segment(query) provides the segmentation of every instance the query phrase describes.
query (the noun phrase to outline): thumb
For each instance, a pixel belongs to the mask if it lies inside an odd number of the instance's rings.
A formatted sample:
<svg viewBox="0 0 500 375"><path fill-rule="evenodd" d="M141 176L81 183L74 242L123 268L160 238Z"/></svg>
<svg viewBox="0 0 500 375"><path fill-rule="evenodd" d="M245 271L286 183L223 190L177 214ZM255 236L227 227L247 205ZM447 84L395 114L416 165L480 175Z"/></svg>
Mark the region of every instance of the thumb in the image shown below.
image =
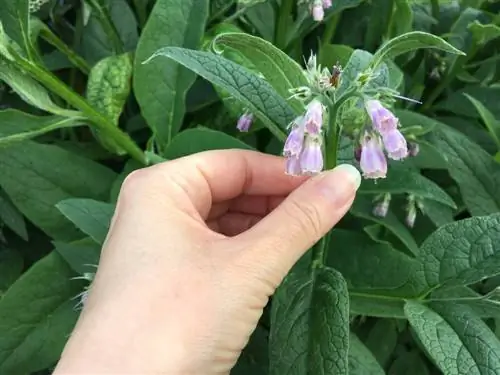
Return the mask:
<svg viewBox="0 0 500 375"><path fill-rule="evenodd" d="M361 182L360 172L353 166L344 164L310 179L295 190L273 211L253 227L239 236L239 241L244 241L246 253L243 257L245 263L267 279L277 285L299 258L337 223L343 217L350 207Z"/></svg>

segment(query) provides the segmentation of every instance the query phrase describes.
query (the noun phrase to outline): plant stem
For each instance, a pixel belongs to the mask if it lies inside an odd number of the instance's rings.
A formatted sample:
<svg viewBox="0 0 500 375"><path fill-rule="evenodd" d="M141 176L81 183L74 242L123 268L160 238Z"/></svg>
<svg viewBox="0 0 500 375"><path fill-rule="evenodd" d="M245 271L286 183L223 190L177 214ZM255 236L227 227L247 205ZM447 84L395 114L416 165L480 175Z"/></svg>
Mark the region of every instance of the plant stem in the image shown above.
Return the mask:
<svg viewBox="0 0 500 375"><path fill-rule="evenodd" d="M88 102L50 72L47 71L35 64L17 55L15 60L20 66L24 70L50 90L66 100L70 104L81 111L88 119L92 121L99 130L108 135L123 149L132 157L143 164L147 163L143 152L127 134L123 132L100 113L93 108Z"/></svg>
<svg viewBox="0 0 500 375"><path fill-rule="evenodd" d="M321 48L321 50L326 46L331 43L332 40L335 35L336 30L341 17L341 11L330 18L331 19L327 22L325 30L322 37Z"/></svg>
<svg viewBox="0 0 500 375"><path fill-rule="evenodd" d="M288 31L289 23L289 19L292 13L295 0L282 0L281 6L278 13L276 25L275 45L279 48L283 50L286 48L287 42Z"/></svg>

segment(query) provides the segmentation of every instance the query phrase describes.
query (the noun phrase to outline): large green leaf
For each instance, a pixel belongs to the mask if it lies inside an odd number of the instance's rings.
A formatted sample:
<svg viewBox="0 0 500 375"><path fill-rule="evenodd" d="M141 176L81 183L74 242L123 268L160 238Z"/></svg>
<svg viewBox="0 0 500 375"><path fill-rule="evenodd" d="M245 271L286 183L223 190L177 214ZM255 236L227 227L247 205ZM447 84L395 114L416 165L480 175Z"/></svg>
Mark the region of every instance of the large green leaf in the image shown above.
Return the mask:
<svg viewBox="0 0 500 375"><path fill-rule="evenodd" d="M0 189L0 223L4 224L14 232L22 238L27 241L28 239L28 235L24 219L22 215L19 211L13 204L6 194Z"/></svg>
<svg viewBox="0 0 500 375"><path fill-rule="evenodd" d="M27 141L0 150L0 185L10 197L15 205L28 219L55 239L62 240L72 240L77 234L73 225L64 218L55 205L62 200L75 197L88 198L100 200L106 199L111 185L116 176L114 172L103 166L53 145L38 144L31 141Z"/></svg>
<svg viewBox="0 0 500 375"><path fill-rule="evenodd" d="M111 56L100 61L93 67L88 78L86 95L89 103L98 111L108 118L115 126L118 126L118 121L131 90L132 62L132 58L131 54L127 53L116 56ZM120 154L125 154L125 151L118 147L112 138L100 135L98 130L96 130L97 135L102 145L111 151Z"/></svg>
<svg viewBox="0 0 500 375"><path fill-rule="evenodd" d="M5 291L20 276L23 270L24 262L23 258L19 252L12 250L6 249L2 249L0 252L0 299Z"/></svg>
<svg viewBox="0 0 500 375"><path fill-rule="evenodd" d="M374 55L372 66L377 66L385 59L391 59L405 53L416 50L416 49L429 48L441 50L452 54L465 55L460 50L454 47L443 39L437 36L428 33L417 31L412 31L399 36L390 40L380 47Z"/></svg>
<svg viewBox="0 0 500 375"><path fill-rule="evenodd" d="M492 112L495 117L500 119L500 106L497 104L500 100L500 87L489 87L475 86L470 85L463 89L451 92L449 96L447 96L445 100L439 103L435 107L435 109L444 110L451 112L459 116L466 116L479 118L480 116L474 106L463 94L467 94L482 103L488 110Z"/></svg>
<svg viewBox="0 0 500 375"><path fill-rule="evenodd" d="M349 375L385 375L385 372L376 359L370 351L359 339L355 334L351 333L349 337Z"/></svg>
<svg viewBox="0 0 500 375"><path fill-rule="evenodd" d="M85 120L81 117L65 117L57 115L47 116L36 116L13 109L0 111L0 146L8 145L12 143L30 139L54 130L64 128L85 125Z"/></svg>
<svg viewBox="0 0 500 375"><path fill-rule="evenodd" d="M397 344L399 334L396 320L392 319L379 319L370 330L365 342L366 346L377 360L385 368L389 363Z"/></svg>
<svg viewBox="0 0 500 375"><path fill-rule="evenodd" d="M420 281L422 273L429 288L434 289L443 285L466 285L480 281L488 277L500 274L500 214L483 217L475 217L448 224L440 228L425 240L420 249L420 253L417 259L421 264L420 269L417 274Z"/></svg>
<svg viewBox="0 0 500 375"><path fill-rule="evenodd" d="M429 355L444 374L485 375L497 375L500 370L500 343L493 333L482 320L473 314L471 310L466 307L453 304L434 303L429 307L416 302L409 301L405 306L405 312L409 321Z"/></svg>
<svg viewBox="0 0 500 375"><path fill-rule="evenodd" d="M395 359L393 363L392 363L388 372L389 375L397 375L401 374L410 375L431 375L424 359L418 350L413 350L408 352L404 352Z"/></svg>
<svg viewBox="0 0 500 375"><path fill-rule="evenodd" d="M229 60L211 53L172 47L167 47L154 53L148 61L154 60L159 56L165 56L178 62L216 85L220 86L248 106L249 110L261 119L277 138L284 140L286 127L295 117L294 111L285 100L279 96L269 83L247 69Z"/></svg>
<svg viewBox="0 0 500 375"><path fill-rule="evenodd" d="M103 244L106 238L109 227L114 211L114 205L89 199L73 198L61 201L56 206L70 221L74 223L76 227L89 236L99 244Z"/></svg>
<svg viewBox="0 0 500 375"><path fill-rule="evenodd" d="M392 169L386 178L376 182L368 180L364 180L359 191L360 193L373 194L389 193L394 194L412 194L418 197L425 198L439 202L454 208L457 208L455 204L448 194L443 190L437 184L423 176L417 172L404 169Z"/></svg>
<svg viewBox="0 0 500 375"><path fill-rule="evenodd" d="M471 102L474 106L479 114L484 124L488 130L491 136L495 141L499 149L500 147L500 121L496 120L494 115L479 101L468 94L464 94Z"/></svg>
<svg viewBox="0 0 500 375"><path fill-rule="evenodd" d="M79 315L73 308L77 302L70 300L77 295L81 289L82 285L80 281L70 280L74 274L63 259L57 253L53 252L34 265L15 282L0 301L0 374L26 374L44 369L56 363Z"/></svg>
<svg viewBox="0 0 500 375"><path fill-rule="evenodd" d="M272 44L260 38L243 33L224 33L215 38L213 42L214 49L221 47L227 46L235 49L251 62L254 66L283 98L288 98L291 96L290 89L306 86L308 86L308 82L302 68L292 59L286 54ZM303 108L303 104L297 101L292 101L290 105L300 113Z"/></svg>
<svg viewBox="0 0 500 375"><path fill-rule="evenodd" d="M174 61L156 60L144 65L143 62L159 49L168 46L176 46L194 49L200 44L208 14L209 0L158 0L155 5L140 38L135 57L134 78L134 91L144 116L155 135L160 148L165 147L181 127L185 111L185 98L188 90L194 82L196 78L195 74Z"/></svg>
<svg viewBox="0 0 500 375"><path fill-rule="evenodd" d="M475 41L478 45L483 45L487 43L496 38L500 37L500 27L494 24L482 24L476 20L476 21L469 25L468 27L471 32L473 37Z"/></svg>
<svg viewBox="0 0 500 375"><path fill-rule="evenodd" d="M3 0L0 2L2 10L0 13L0 35L2 25L6 34L25 51L28 52L32 49L29 33L30 28L29 23L29 0Z"/></svg>
<svg viewBox="0 0 500 375"><path fill-rule="evenodd" d="M464 202L472 215L483 215L498 212L500 211L500 192L498 188L500 185L500 165L493 160L491 156L487 153L479 146L471 141L465 136L449 128L443 124L440 125L433 134L432 142L440 150L447 159L449 173L459 186Z"/></svg>
<svg viewBox="0 0 500 375"><path fill-rule="evenodd" d="M222 132L204 128L187 129L176 136L165 150L164 155L167 159L173 159L204 151L223 149L251 149L253 148L241 141Z"/></svg>
<svg viewBox="0 0 500 375"><path fill-rule="evenodd" d="M349 320L349 304L347 286L340 273L332 269L326 268L320 268L312 271L310 275L300 272L292 273L287 276L275 295L273 301L272 308L270 342L270 375L343 374L348 374Z"/></svg>
<svg viewBox="0 0 500 375"><path fill-rule="evenodd" d="M54 241L55 251L59 253L74 271L79 274L91 272L95 273L100 257L101 246L88 236L86 238L68 243Z"/></svg>

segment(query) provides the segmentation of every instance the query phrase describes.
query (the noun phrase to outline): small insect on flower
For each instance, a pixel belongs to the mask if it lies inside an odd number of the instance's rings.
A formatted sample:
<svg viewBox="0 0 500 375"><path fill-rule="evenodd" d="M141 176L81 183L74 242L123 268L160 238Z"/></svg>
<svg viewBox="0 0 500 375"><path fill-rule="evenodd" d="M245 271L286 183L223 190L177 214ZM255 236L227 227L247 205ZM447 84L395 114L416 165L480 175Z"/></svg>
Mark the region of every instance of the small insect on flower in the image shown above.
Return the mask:
<svg viewBox="0 0 500 375"><path fill-rule="evenodd" d="M335 88L339 87L342 70L341 65L338 63L332 67L332 73L330 79L330 84Z"/></svg>
<svg viewBox="0 0 500 375"><path fill-rule="evenodd" d="M360 161L360 166L364 177L368 179L372 179L385 178L387 173L387 161L384 154L378 137L374 135L365 135L362 145Z"/></svg>
<svg viewBox="0 0 500 375"><path fill-rule="evenodd" d="M241 132L248 132L250 127L251 127L253 120L253 116L251 113L245 112L239 119L237 123L237 129Z"/></svg>

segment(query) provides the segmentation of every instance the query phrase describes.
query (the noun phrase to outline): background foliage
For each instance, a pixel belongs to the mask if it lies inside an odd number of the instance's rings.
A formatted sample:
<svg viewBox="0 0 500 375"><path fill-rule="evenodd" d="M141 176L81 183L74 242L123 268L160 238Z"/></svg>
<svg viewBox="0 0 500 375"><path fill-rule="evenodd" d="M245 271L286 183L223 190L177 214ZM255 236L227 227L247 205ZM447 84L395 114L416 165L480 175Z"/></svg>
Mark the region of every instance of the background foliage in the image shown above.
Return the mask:
<svg viewBox="0 0 500 375"><path fill-rule="evenodd" d="M500 374L500 300L496 292L500 282L500 1L490 0L433 1L389 0L334 0L322 23L312 21L307 4L297 6L296 1L170 0L0 0L0 333L0 374L49 374L79 314L77 297L89 282L74 278L94 272L106 233L120 186L129 172L147 165L209 149L244 148L280 155L288 123L303 109L298 102L288 100L290 89L308 84L303 74L304 59L314 50L323 66L330 67L339 62L344 68L342 85L350 83L382 54L380 47L389 40L415 30L443 37L451 46L439 49L416 49L442 42L420 33L385 55L380 74L384 84L421 103L398 100L396 113L402 124L417 140L421 149L417 157L391 166L387 179L378 182L364 181L351 211L331 233L326 267L311 272L307 266L309 252L278 289L235 369L233 374L419 374ZM405 226L405 207L408 194L419 202L420 209L413 229ZM392 195L390 210L383 219L372 214L374 199L387 192ZM238 133L235 121L248 109L257 116L249 133ZM356 164L352 142L342 138L338 161ZM466 54L453 54L452 46ZM144 64L156 52L161 55Z"/></svg>

